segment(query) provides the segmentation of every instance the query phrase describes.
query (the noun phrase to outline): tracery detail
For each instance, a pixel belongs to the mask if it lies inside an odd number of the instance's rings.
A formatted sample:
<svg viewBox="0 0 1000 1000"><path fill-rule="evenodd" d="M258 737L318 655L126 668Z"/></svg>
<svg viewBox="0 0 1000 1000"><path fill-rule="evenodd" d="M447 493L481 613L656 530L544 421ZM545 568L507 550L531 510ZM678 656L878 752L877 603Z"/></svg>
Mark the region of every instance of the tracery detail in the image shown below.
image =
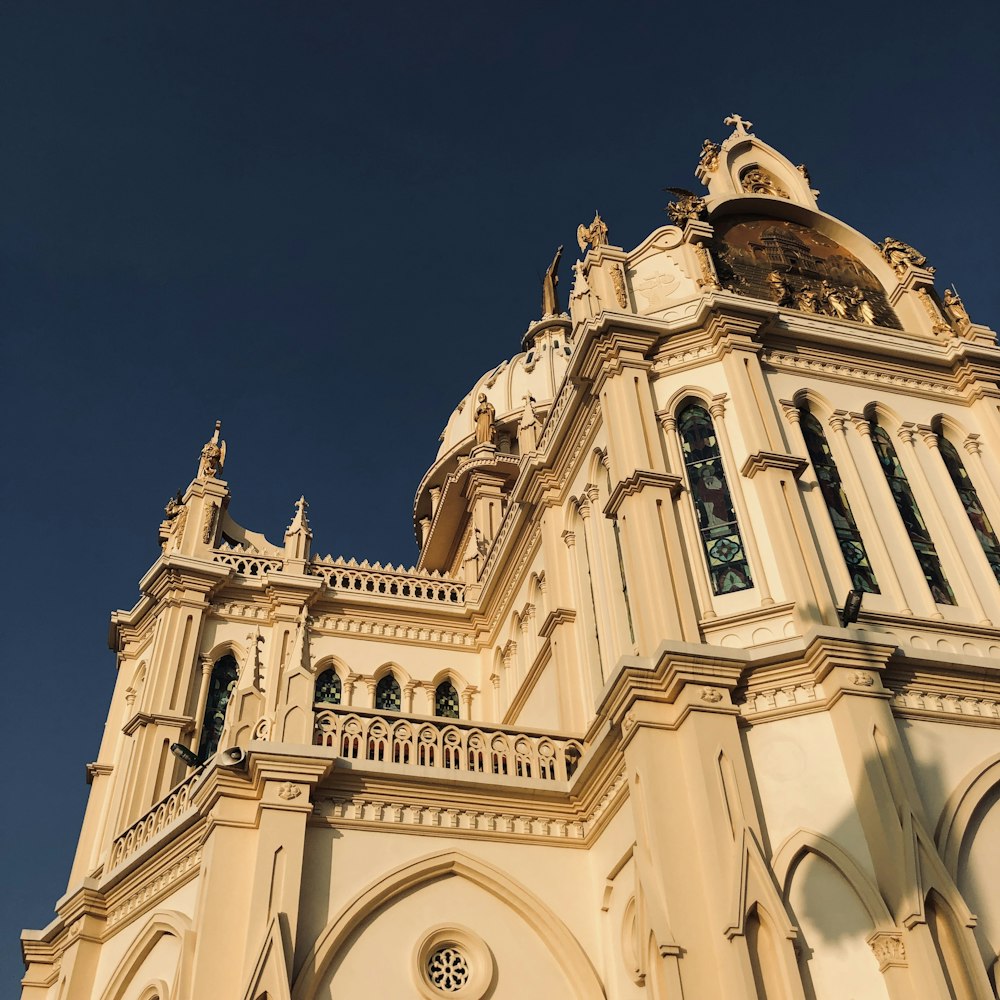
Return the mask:
<svg viewBox="0 0 1000 1000"><path fill-rule="evenodd" d="M199 759L205 761L217 752L224 727L227 707L238 680L239 670L237 662L232 655L227 654L216 661L211 674L199 748Z"/></svg>
<svg viewBox="0 0 1000 1000"><path fill-rule="evenodd" d="M952 605L956 603L953 592L945 576L937 552L918 506L907 478L888 434L872 419L870 423L873 444L898 510L929 588L936 603Z"/></svg>
<svg viewBox="0 0 1000 1000"><path fill-rule="evenodd" d="M391 673L382 677L377 683L375 697L375 707L380 710L401 711L401 690L398 682Z"/></svg>
<svg viewBox="0 0 1000 1000"><path fill-rule="evenodd" d="M725 474L718 442L711 417L703 406L692 402L680 412L677 419L691 495L693 499L714 593L718 595L749 589L753 586L750 570Z"/></svg>
<svg viewBox="0 0 1000 1000"><path fill-rule="evenodd" d="M445 946L437 949L428 960L427 969L430 982L439 990L446 993L460 991L469 981L470 977L469 966L465 957L459 949L453 946Z"/></svg>
<svg viewBox="0 0 1000 1000"><path fill-rule="evenodd" d="M315 688L314 703L321 704L340 704L342 697L342 683L340 678L333 668L329 668L321 673L317 678Z"/></svg>
<svg viewBox="0 0 1000 1000"><path fill-rule="evenodd" d="M868 593L880 593L879 588L860 533L855 520L828 442L819 421L806 409L801 409L801 426L810 460L816 473L817 479L854 587Z"/></svg>
<svg viewBox="0 0 1000 1000"><path fill-rule="evenodd" d="M942 433L937 439L942 458L983 551L996 578L1000 583L1000 543L983 508L974 485L955 447Z"/></svg>

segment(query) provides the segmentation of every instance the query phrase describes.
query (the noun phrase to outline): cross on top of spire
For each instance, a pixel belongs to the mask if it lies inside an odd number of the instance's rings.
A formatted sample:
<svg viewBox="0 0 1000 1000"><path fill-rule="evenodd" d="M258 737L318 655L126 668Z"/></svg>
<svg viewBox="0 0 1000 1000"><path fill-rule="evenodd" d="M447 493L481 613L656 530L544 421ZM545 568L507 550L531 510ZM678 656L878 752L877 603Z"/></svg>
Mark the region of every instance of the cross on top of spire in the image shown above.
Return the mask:
<svg viewBox="0 0 1000 1000"><path fill-rule="evenodd" d="M734 126L735 134L739 136L747 136L751 134L749 131L753 125L751 121L743 119L740 115L736 114L728 115L724 120L724 124Z"/></svg>

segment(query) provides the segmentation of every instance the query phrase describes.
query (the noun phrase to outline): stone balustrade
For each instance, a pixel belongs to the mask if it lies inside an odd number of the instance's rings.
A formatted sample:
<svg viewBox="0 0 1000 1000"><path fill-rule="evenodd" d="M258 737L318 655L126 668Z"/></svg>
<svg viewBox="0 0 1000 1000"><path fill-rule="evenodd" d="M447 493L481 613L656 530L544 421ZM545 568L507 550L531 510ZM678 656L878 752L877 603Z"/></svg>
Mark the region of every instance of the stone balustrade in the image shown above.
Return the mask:
<svg viewBox="0 0 1000 1000"><path fill-rule="evenodd" d="M336 749L338 756L352 760L381 762L405 766L466 771L500 777L566 782L573 776L584 754L584 745L577 740L547 735L533 734L504 727L485 727L464 721L447 719L415 719L394 713L327 705L316 705L314 744Z"/></svg>
<svg viewBox="0 0 1000 1000"><path fill-rule="evenodd" d="M202 773L198 769L171 790L166 797L115 839L113 843L107 869L109 871L115 869L132 856L164 829L187 812L191 805L191 796L195 786Z"/></svg>

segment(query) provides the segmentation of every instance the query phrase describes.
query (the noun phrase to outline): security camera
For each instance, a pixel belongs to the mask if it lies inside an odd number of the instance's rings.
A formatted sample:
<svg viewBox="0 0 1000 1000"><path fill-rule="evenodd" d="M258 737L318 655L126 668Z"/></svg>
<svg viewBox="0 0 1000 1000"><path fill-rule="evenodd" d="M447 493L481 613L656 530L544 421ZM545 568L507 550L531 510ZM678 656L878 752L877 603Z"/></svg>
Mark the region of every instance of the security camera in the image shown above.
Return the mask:
<svg viewBox="0 0 1000 1000"><path fill-rule="evenodd" d="M238 768L246 764L246 754L244 750L238 746L233 746L219 753L218 764L219 767L233 768Z"/></svg>

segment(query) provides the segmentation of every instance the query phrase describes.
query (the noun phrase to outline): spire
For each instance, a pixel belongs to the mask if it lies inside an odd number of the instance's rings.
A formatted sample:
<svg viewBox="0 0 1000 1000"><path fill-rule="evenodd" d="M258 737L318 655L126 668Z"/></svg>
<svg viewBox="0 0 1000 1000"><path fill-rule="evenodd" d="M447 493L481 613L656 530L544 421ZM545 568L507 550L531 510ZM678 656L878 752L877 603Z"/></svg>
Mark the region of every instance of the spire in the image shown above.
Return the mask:
<svg viewBox="0 0 1000 1000"><path fill-rule="evenodd" d="M226 455L226 444L224 440L220 442L221 420L216 420L213 436L203 447L201 452L197 479L208 479L215 478L217 473L221 472L224 466Z"/></svg>
<svg viewBox="0 0 1000 1000"><path fill-rule="evenodd" d="M297 560L307 561L310 557L312 534L307 513L308 504L303 495L295 503L295 512L292 521L284 535L284 550L286 558Z"/></svg>

